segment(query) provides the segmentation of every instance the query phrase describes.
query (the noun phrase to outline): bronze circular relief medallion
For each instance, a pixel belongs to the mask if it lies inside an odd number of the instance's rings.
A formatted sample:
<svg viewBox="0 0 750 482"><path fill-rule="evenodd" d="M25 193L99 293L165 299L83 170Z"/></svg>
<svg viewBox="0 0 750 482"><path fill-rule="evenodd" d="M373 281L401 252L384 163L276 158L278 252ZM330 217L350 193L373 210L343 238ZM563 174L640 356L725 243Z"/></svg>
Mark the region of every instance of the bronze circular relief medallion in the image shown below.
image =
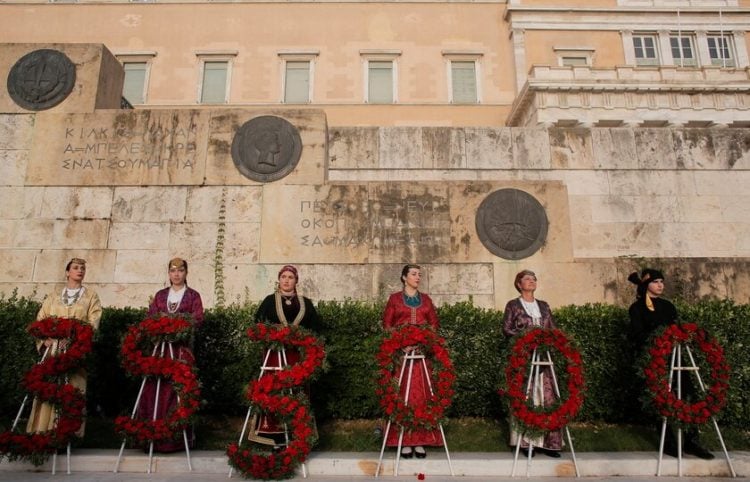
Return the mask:
<svg viewBox="0 0 750 482"><path fill-rule="evenodd" d="M525 192L517 189L501 189L490 194L483 200L478 209L476 217L476 227L479 238L483 245L492 253L505 259L517 260L525 258L535 253L545 243L548 226L548 220L544 208L537 199Z"/></svg>
<svg viewBox="0 0 750 482"><path fill-rule="evenodd" d="M7 81L7 89L10 96L18 106L28 110L39 111L48 109L57 105L67 98L72 91L76 81L76 66L64 53L50 49L41 49L26 54L14 64L9 73Z"/></svg>
<svg viewBox="0 0 750 482"><path fill-rule="evenodd" d="M284 177L294 170L300 159L302 148L301 138L296 127L286 120L275 116L261 116L249 120L239 128L234 137L232 144L232 158L237 169L247 178L261 182L275 181Z"/></svg>

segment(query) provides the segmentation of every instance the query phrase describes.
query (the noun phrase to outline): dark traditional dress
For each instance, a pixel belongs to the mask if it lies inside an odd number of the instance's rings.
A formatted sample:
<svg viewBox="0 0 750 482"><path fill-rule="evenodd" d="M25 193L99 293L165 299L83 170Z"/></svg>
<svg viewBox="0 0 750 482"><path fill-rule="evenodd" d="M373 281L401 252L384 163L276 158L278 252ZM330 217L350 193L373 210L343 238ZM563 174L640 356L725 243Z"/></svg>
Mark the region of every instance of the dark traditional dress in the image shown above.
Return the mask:
<svg viewBox="0 0 750 482"><path fill-rule="evenodd" d="M383 316L383 327L387 330L392 330L401 326L410 324L419 325L428 325L437 331L439 323L433 302L427 294L418 293L416 297L409 297L415 300L414 306L409 306L406 301L404 292L395 292L389 298ZM416 360L411 369L411 380L409 398L409 402L422 402L430 396L430 390L425 372L420 362ZM409 431L404 431L402 446L443 446L443 439L439 429L428 430L424 429L416 429ZM385 444L390 447L398 447L400 428L396 430L390 430ZM400 396L405 400L409 373L404 371L404 377L400 389ZM426 360L428 371L432 369L430 360ZM393 375L398 378L398 372ZM400 364L396 370L400 371Z"/></svg>
<svg viewBox="0 0 750 482"><path fill-rule="evenodd" d="M670 301L657 297L649 297L645 294L635 301L629 308L631 340L637 349L645 350L652 334L662 327L678 323L678 313L676 308ZM682 378L682 385L681 392L683 399L692 399L697 393L691 376L688 371ZM671 427L665 433L665 452L676 454L677 450L677 439ZM696 428L690 427L684 431L687 444L698 445L698 432ZM657 434L661 434L661 421L653 420ZM676 375L673 382L673 388L678 384ZM651 307L647 306L647 299L650 299ZM645 387L641 385L640 390L645 392Z"/></svg>
<svg viewBox="0 0 750 482"><path fill-rule="evenodd" d="M202 301L199 293L195 290L186 286L185 293L177 306L172 306L168 303L169 287L158 291L149 307L148 316L152 316L161 313L168 315L183 314L193 323L194 332L198 330L203 323L204 315ZM157 390L157 379L147 378L135 417L146 420L152 420L154 416L154 409ZM159 385L159 401L156 416L157 420L165 418L170 411L175 409L177 402L177 394L168 380L162 379ZM191 365L195 362L191 344L173 343L172 348L172 354L167 346L164 356L181 360ZM154 442L154 450L160 452L174 452L184 449L184 442L181 437L176 439L158 442ZM195 446L195 440L192 428L187 428L188 441L191 448Z"/></svg>
<svg viewBox="0 0 750 482"><path fill-rule="evenodd" d="M503 322L503 333L508 337L512 337L532 327L538 327L550 329L556 328L549 305L541 300L535 300L536 308L533 303L525 302L519 297L508 302L505 308ZM531 391L535 405L551 406L557 401L551 371L548 366L540 370L540 384L532 382ZM562 430L549 432L537 439L531 439L533 446L556 451L561 450L563 443ZM516 446L521 435L516 429L514 420L511 419L510 445ZM527 448L529 444L529 438L522 438L521 447Z"/></svg>
<svg viewBox="0 0 750 482"><path fill-rule="evenodd" d="M318 332L320 327L320 321L316 310L311 300L298 294L290 296L283 296L279 291L267 296L261 303L255 315L255 322L264 323L301 326L313 332ZM266 445L280 446L285 444L285 433L283 425L271 414L253 415L250 432L248 437L251 441ZM265 367L284 367L283 360L279 361L279 352L269 349L264 354ZM301 355L294 347L285 347L286 365L292 365L299 361Z"/></svg>

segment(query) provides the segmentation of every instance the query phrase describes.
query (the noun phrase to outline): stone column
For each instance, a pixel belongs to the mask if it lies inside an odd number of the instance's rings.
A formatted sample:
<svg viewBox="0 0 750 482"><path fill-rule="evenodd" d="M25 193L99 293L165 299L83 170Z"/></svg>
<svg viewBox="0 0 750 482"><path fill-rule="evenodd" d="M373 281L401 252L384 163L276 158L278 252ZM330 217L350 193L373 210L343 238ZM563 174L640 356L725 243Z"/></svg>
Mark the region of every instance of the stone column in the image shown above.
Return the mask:
<svg viewBox="0 0 750 482"><path fill-rule="evenodd" d="M527 80L527 71L525 51L525 33L523 29L513 29L511 35L516 73L516 94L521 91Z"/></svg>
<svg viewBox="0 0 750 482"><path fill-rule="evenodd" d="M636 61L634 48L633 44L632 31L630 30L620 30L623 44L625 61L626 65L636 65Z"/></svg>
<svg viewBox="0 0 750 482"><path fill-rule="evenodd" d="M670 32L667 30L660 30L658 33L658 40L660 60L660 65L675 65L675 60L672 55L671 47L670 42Z"/></svg>
<svg viewBox="0 0 750 482"><path fill-rule="evenodd" d="M746 32L741 30L733 31L734 46L736 53L736 68L745 68L750 66L750 61L749 57L745 38Z"/></svg>
<svg viewBox="0 0 750 482"><path fill-rule="evenodd" d="M706 66L712 65L710 54L708 47L707 31L703 30L697 30L696 33L696 47L698 51L698 55L699 65Z"/></svg>

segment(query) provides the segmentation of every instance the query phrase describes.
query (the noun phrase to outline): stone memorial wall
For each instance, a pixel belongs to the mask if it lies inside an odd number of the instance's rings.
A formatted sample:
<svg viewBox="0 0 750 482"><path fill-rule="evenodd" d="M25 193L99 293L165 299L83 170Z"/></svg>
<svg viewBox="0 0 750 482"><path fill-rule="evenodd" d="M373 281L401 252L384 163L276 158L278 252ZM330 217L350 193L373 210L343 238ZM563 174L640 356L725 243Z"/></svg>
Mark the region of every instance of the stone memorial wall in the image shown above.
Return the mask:
<svg viewBox="0 0 750 482"><path fill-rule="evenodd" d="M177 255L189 260L189 284L200 291L207 305L259 299L272 290L279 266L288 263L300 266L301 290L314 299L377 299L401 287L398 277L402 263L415 262L425 266L424 288L439 303L471 299L480 306L501 308L514 293L512 276L523 267L535 270L540 278L539 296L554 305L590 302L622 302L632 297L626 274L645 263L657 263L694 296L712 295L750 301L750 218L745 207L750 199L750 131L743 129L563 129L328 126L323 110L238 108L113 109L112 99L73 109L70 96L51 107L31 111L20 107L4 89L0 94L0 248L0 292L41 295L63 280L65 262L74 255L88 260L87 282L96 288L106 306L145 306L155 290L166 285L166 260ZM77 91L96 99L112 82L95 69L76 76ZM23 56L42 46L0 47L0 68L5 76ZM82 58L109 58L104 46L60 47L78 66Z"/></svg>

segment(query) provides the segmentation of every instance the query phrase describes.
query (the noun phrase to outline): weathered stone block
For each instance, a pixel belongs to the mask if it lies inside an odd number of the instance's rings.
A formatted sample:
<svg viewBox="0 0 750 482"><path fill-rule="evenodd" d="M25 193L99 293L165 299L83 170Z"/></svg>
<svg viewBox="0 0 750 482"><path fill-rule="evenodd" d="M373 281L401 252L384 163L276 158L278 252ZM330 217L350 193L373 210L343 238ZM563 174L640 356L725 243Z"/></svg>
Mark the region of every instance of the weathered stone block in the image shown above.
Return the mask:
<svg viewBox="0 0 750 482"><path fill-rule="evenodd" d="M36 250L0 249L0 264L3 268L0 272L0 283L5 282L26 282L31 281L34 268L34 263L37 252Z"/></svg>
<svg viewBox="0 0 750 482"><path fill-rule="evenodd" d="M418 127L382 127L379 131L379 156L380 168L401 169L416 169L422 167L423 148L422 137L422 128Z"/></svg>
<svg viewBox="0 0 750 482"><path fill-rule="evenodd" d="M26 150L30 149L35 119L35 115L20 114L0 115L0 150ZM7 91L3 87L0 91L4 91L7 97Z"/></svg>
<svg viewBox="0 0 750 482"><path fill-rule="evenodd" d="M669 223L679 221L680 217L680 203L683 197L666 195L666 196L657 195L651 196L638 197L634 199L636 220L654 223L663 222Z"/></svg>
<svg viewBox="0 0 750 482"><path fill-rule="evenodd" d="M113 188L102 187L98 188L45 187L42 194L40 218L74 218L97 219L108 219L111 215Z"/></svg>
<svg viewBox="0 0 750 482"><path fill-rule="evenodd" d="M672 135L672 142L669 148L675 152L677 168L682 169L710 169L717 168L726 169L728 166L728 157L716 157L713 131L719 132L715 129L678 129L671 131Z"/></svg>
<svg viewBox="0 0 750 482"><path fill-rule="evenodd" d="M721 197L717 196L683 196L679 198L679 207L678 205L679 215L677 221L682 222L705 222L714 221L721 218L721 205L720 201Z"/></svg>
<svg viewBox="0 0 750 482"><path fill-rule="evenodd" d="M7 79L8 75L15 63L27 54L40 49L51 49L64 53L75 66L75 83L71 92L66 99L48 110L52 112L91 112L97 109L119 109L124 78L124 69L111 52L101 44L61 44L0 44L0 77ZM19 113L29 111L19 106L11 98L6 88L0 90L0 112Z"/></svg>
<svg viewBox="0 0 750 482"><path fill-rule="evenodd" d="M560 175L566 186L567 190L570 195L605 195L610 194L610 190L609 179L606 171L577 171L573 171L567 170L562 172L556 171Z"/></svg>
<svg viewBox="0 0 750 482"><path fill-rule="evenodd" d="M34 248L81 249L101 249L106 248L108 233L108 222L103 220L46 220L27 219L18 221L15 239L15 245L19 247Z"/></svg>
<svg viewBox="0 0 750 482"><path fill-rule="evenodd" d="M215 223L182 223L172 223L170 229L169 252L190 261L206 263L211 262L214 258L218 225Z"/></svg>
<svg viewBox="0 0 750 482"><path fill-rule="evenodd" d="M636 169L638 156L636 150L634 133L633 129L623 128L593 128L591 132L593 145L594 167L604 169Z"/></svg>
<svg viewBox="0 0 750 482"><path fill-rule="evenodd" d="M659 128L649 129L634 129L635 145L636 151L638 158L638 167L642 169L675 169L677 166L677 160L673 144L672 132L668 129Z"/></svg>
<svg viewBox="0 0 750 482"><path fill-rule="evenodd" d="M591 132L589 129L562 129L558 128L549 130L550 155L550 166L554 169L590 169L594 168L593 151Z"/></svg>
<svg viewBox="0 0 750 482"><path fill-rule="evenodd" d="M226 263L257 263L259 260L259 252L261 241L261 234L260 223L236 223L227 223L225 231L224 252L224 259ZM209 240L207 238L204 242Z"/></svg>
<svg viewBox="0 0 750 482"><path fill-rule="evenodd" d="M379 127L333 127L329 129L328 146L329 160L329 169L350 169L354 168L367 169L377 168L379 164Z"/></svg>
<svg viewBox="0 0 750 482"><path fill-rule="evenodd" d="M480 128L468 127L464 129L465 133L466 167L470 169L510 169L513 165L514 154L510 128Z"/></svg>
<svg viewBox="0 0 750 482"><path fill-rule="evenodd" d="M437 294L480 295L489 295L493 293L494 289L492 281L493 274L492 269L492 264L488 263L480 264L444 264L432 265L430 268L430 285L431 293Z"/></svg>
<svg viewBox="0 0 750 482"><path fill-rule="evenodd" d="M511 131L513 150L513 167L521 169L550 169L550 143L548 131L545 129L523 128L512 128Z"/></svg>
<svg viewBox="0 0 750 482"><path fill-rule="evenodd" d="M750 171L743 170L721 171L710 171L697 171L694 173L695 179L695 187L697 195L731 195L743 193L750 184Z"/></svg>
<svg viewBox="0 0 750 482"><path fill-rule="evenodd" d="M422 130L422 151L423 155L422 164L422 168L445 169L458 169L465 168L466 164L465 141L465 133L462 129L443 127L429 128L425 126Z"/></svg>
<svg viewBox="0 0 750 482"><path fill-rule="evenodd" d="M750 169L750 130L746 129L712 129L711 134L713 138L713 142L716 160L730 169Z"/></svg>
<svg viewBox="0 0 750 482"><path fill-rule="evenodd" d="M118 222L113 222L110 226L108 248L116 250L139 249L163 249L169 245L170 233L170 227L169 223L158 222L144 223Z"/></svg>
<svg viewBox="0 0 750 482"><path fill-rule="evenodd" d="M167 278L166 271L166 265L168 261L172 256L172 252L166 249L159 249L155 250L118 250L113 279L114 283L155 283Z"/></svg>
<svg viewBox="0 0 750 482"><path fill-rule="evenodd" d="M153 187L149 188L125 187L115 188L112 210L112 221L117 222L179 222L184 220L186 216L186 209L187 189L182 187Z"/></svg>
<svg viewBox="0 0 750 482"><path fill-rule="evenodd" d="M39 217L40 213L43 192L41 188L25 188L21 186L13 186L11 187L0 187L0 200L2 200L2 214L5 219L22 219Z"/></svg>
<svg viewBox="0 0 750 482"><path fill-rule="evenodd" d="M144 282L138 283L116 283L96 284L91 286L98 294L103 305L106 306L120 308L126 307L141 308L147 308L150 302L157 291L165 286L164 284Z"/></svg>
<svg viewBox="0 0 750 482"><path fill-rule="evenodd" d="M687 196L696 194L696 186L698 190L697 194L705 194L701 192L701 184L696 176L704 177L706 173L701 173L689 171L609 171L610 191L620 195L643 196L668 195L679 196Z"/></svg>
<svg viewBox="0 0 750 482"><path fill-rule="evenodd" d="M712 221L722 221L733 224L738 223L750 223L750 195L734 194L736 195L728 195L720 197L721 214L720 218L716 218Z"/></svg>
<svg viewBox="0 0 750 482"><path fill-rule="evenodd" d="M13 186L17 186L24 185L29 151L23 150L0 150L0 185Z"/></svg>
<svg viewBox="0 0 750 482"><path fill-rule="evenodd" d="M224 222L260 222L261 217L263 188L259 186L243 186L205 187L196 187L188 189L186 220L190 222L220 222L221 215L220 210L223 195L225 208L224 217Z"/></svg>
<svg viewBox="0 0 750 482"><path fill-rule="evenodd" d="M637 220L636 209L636 198L632 196L623 196L612 195L608 196L591 196L591 210L592 222L597 223L633 222Z"/></svg>
<svg viewBox="0 0 750 482"><path fill-rule="evenodd" d="M83 284L96 283L109 283L113 281L114 271L117 256L115 251L103 249L90 250L76 249L44 249L37 254L34 264L33 281L43 283L65 283L65 266L74 257L86 259L86 276Z"/></svg>

